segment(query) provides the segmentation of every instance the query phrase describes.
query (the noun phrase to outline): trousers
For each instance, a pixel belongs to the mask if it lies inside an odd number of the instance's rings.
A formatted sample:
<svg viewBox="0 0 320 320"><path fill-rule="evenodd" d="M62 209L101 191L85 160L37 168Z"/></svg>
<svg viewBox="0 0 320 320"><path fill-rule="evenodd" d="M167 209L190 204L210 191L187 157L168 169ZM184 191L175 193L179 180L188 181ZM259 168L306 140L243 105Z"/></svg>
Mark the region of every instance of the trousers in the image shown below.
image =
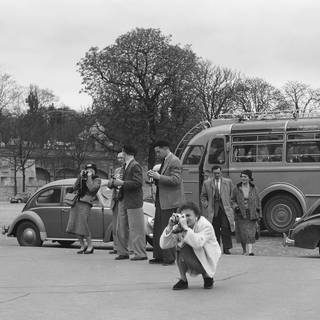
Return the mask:
<svg viewBox="0 0 320 320"><path fill-rule="evenodd" d="M118 215L117 232L118 240L117 247L117 251L119 255L129 255L129 243L131 244L133 253L137 257L146 257L146 242L144 220L144 214L142 208L132 209L125 209L123 201L119 201L118 206Z"/></svg>
<svg viewBox="0 0 320 320"><path fill-rule="evenodd" d="M214 217L212 223L219 246L222 240L223 249L231 249L232 247L231 230L229 221L226 215L223 207L222 204L216 209L218 210L218 214Z"/></svg>

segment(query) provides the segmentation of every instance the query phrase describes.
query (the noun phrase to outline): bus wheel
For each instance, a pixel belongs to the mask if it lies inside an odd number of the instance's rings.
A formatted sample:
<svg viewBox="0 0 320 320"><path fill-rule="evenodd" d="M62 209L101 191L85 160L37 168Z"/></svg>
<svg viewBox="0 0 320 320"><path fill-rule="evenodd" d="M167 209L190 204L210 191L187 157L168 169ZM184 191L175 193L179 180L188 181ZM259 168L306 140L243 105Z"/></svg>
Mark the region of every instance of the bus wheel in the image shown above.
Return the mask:
<svg viewBox="0 0 320 320"><path fill-rule="evenodd" d="M283 233L288 231L295 221L296 217L301 213L301 208L299 202L294 197L287 194L279 194L267 200L267 201L263 207L263 213L264 223L268 230L272 232Z"/></svg>

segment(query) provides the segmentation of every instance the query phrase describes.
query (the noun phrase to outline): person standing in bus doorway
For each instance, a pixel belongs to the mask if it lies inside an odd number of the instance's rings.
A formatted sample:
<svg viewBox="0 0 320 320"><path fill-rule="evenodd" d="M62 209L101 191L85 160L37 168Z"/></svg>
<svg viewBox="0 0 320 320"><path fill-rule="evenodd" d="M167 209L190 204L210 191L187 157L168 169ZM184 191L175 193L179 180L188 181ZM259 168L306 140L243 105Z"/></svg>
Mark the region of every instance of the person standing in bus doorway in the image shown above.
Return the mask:
<svg viewBox="0 0 320 320"><path fill-rule="evenodd" d="M219 245L222 242L224 254L231 254L230 251L232 244L231 234L234 230L234 213L231 204L231 199L233 188L233 184L230 179L222 177L221 166L212 166L212 177L209 177L203 184L201 195L201 200L203 207L207 209L207 219L212 223Z"/></svg>
<svg viewBox="0 0 320 320"><path fill-rule="evenodd" d="M255 185L252 183L253 179L251 170L243 170L240 175L241 182L237 184L233 191L232 202L235 214L236 232L236 236L237 242L241 244L243 250L243 254L247 254L246 248L248 245L248 252L249 256L254 256L253 249L253 243L255 243L255 238L258 226L259 221L262 217L261 210L261 204L260 200L259 193Z"/></svg>
<svg viewBox="0 0 320 320"><path fill-rule="evenodd" d="M149 260L150 264L172 265L175 261L175 248L165 249L164 250L160 248L160 237L167 225L169 220L172 215L182 203L182 180L181 176L182 166L180 161L170 150L168 141L157 141L154 145L155 154L158 159L163 160L159 171L149 170L148 173L149 177L154 179L156 186L156 208L153 234L154 232L153 245L153 259Z"/></svg>
<svg viewBox="0 0 320 320"><path fill-rule="evenodd" d="M112 254L116 254L117 252L117 242L118 244L117 230L118 210L119 196L121 188L119 187L115 187L113 181L114 183L114 179L121 179L123 178L125 159L124 161L124 156L122 152L120 152L117 156L117 160L120 165L122 165L120 167L116 168L112 176L112 179L109 180L107 185L109 189L113 189L113 191L111 201L111 206L113 214L112 220L112 224L113 246L113 250L108 253Z"/></svg>

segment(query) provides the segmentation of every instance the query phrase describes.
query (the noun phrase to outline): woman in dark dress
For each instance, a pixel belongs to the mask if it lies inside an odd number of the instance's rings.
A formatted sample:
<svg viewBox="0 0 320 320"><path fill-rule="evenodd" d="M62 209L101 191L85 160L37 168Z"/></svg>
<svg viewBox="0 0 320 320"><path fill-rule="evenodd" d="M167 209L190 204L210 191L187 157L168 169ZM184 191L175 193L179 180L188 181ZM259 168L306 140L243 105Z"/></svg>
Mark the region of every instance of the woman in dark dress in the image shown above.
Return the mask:
<svg viewBox="0 0 320 320"><path fill-rule="evenodd" d="M249 256L253 256L253 243L255 243L255 235L257 230L258 224L259 219L261 219L261 204L258 191L255 185L252 183L253 179L251 170L245 170L240 173L241 182L234 187L233 191L232 200L232 205L234 209L235 217L235 230L237 242L242 244L243 254L247 254L247 245L248 247L248 252Z"/></svg>
<svg viewBox="0 0 320 320"><path fill-rule="evenodd" d="M101 183L100 178L96 175L97 171L97 168L95 164L87 164L78 177L74 185L74 192L78 193L77 201L73 207L71 207L70 212L68 223L66 231L71 234L76 235L79 240L81 247L77 254L91 254L95 251L92 244L91 235L88 223L88 219L91 209L93 201L96 199L96 195L100 187Z"/></svg>

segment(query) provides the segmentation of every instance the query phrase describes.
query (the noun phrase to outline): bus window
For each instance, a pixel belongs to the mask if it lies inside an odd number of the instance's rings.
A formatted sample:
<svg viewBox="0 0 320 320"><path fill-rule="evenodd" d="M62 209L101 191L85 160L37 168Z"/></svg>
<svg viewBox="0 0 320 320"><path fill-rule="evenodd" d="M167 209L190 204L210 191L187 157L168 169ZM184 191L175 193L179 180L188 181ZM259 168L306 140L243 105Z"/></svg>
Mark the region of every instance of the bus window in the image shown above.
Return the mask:
<svg viewBox="0 0 320 320"><path fill-rule="evenodd" d="M189 148L185 157L184 156L183 164L195 165L199 164L203 153L203 146L195 145L191 146L189 146Z"/></svg>
<svg viewBox="0 0 320 320"><path fill-rule="evenodd" d="M281 144L269 144L265 145L257 145L258 149L257 154L257 162L278 162L282 161L282 153L283 145Z"/></svg>
<svg viewBox="0 0 320 320"><path fill-rule="evenodd" d="M287 145L287 162L320 162L320 141L300 141L295 142L288 142Z"/></svg>
<svg viewBox="0 0 320 320"><path fill-rule="evenodd" d="M208 163L211 164L223 164L225 161L225 156L224 139L222 138L216 138L212 140L209 151Z"/></svg>
<svg viewBox="0 0 320 320"><path fill-rule="evenodd" d="M234 145L233 148L233 159L231 159L235 162L256 162L256 145Z"/></svg>

